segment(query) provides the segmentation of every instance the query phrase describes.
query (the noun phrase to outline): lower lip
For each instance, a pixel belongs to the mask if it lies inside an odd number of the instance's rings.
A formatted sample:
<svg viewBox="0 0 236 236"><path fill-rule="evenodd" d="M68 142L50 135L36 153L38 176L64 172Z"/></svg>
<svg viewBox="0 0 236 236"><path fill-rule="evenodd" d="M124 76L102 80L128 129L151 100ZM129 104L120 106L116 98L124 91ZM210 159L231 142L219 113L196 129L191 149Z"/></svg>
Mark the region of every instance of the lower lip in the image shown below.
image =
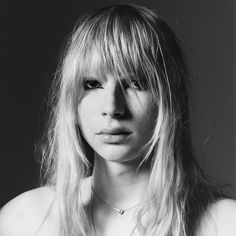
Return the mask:
<svg viewBox="0 0 236 236"><path fill-rule="evenodd" d="M128 140L127 139L130 135L130 133L123 133L119 134L101 134L99 135L101 139L104 143L113 144L119 144L124 143Z"/></svg>

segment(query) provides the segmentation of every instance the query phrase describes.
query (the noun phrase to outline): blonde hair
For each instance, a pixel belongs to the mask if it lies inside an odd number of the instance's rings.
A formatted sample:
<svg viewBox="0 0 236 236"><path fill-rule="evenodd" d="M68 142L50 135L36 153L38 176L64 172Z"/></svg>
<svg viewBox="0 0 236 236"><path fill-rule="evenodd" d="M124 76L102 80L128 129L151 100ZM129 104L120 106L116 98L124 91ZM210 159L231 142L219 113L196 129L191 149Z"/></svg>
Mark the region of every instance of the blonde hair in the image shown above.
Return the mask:
<svg viewBox="0 0 236 236"><path fill-rule="evenodd" d="M60 235L88 235L91 224L83 208L81 200L81 181L92 173L93 157L87 153L91 152L83 137L78 122L77 108L83 93L81 86L83 76L88 72L90 59L95 48L102 57L101 68L106 68L114 74L128 78L127 74L131 72L143 80L145 84L152 94L153 102L158 108L158 116L156 120L156 126L151 139L145 147L145 155L140 166L145 162L151 161L150 176L148 191L148 204L140 209L137 219L137 228L142 235L171 235L176 236L193 234L194 229L201 214L207 206L216 196L215 192L205 179L195 160L192 150L189 116L189 94L188 75L183 55L178 40L170 28L155 12L144 7L131 5L117 5L104 8L80 18L71 36L64 54L53 86L52 103L53 108L49 123L47 145L43 149L42 170L49 186L54 187L59 204L60 220ZM146 212L150 217L146 225L142 225L142 216Z"/></svg>

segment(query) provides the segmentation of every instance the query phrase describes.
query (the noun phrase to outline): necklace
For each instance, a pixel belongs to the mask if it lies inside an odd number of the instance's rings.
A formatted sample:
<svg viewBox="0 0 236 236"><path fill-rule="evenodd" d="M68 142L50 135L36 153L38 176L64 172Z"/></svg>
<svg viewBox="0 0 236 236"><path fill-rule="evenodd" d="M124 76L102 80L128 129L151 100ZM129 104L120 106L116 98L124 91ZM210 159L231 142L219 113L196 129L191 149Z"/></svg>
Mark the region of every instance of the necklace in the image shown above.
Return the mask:
<svg viewBox="0 0 236 236"><path fill-rule="evenodd" d="M117 214L121 216L125 214L126 212L131 210L135 208L140 205L141 205L146 201L137 204L131 207L126 209L122 209L114 207L111 205L102 200L98 195L94 189L92 184L91 183L91 188L95 196L98 200L109 208L116 212Z"/></svg>

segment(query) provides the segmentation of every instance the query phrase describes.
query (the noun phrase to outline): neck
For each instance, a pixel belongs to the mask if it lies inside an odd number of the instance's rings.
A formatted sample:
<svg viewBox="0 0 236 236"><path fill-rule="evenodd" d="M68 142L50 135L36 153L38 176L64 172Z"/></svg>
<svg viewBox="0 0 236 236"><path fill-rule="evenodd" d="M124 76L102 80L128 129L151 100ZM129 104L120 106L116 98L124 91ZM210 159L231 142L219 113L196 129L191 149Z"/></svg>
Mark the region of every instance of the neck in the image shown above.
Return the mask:
<svg viewBox="0 0 236 236"><path fill-rule="evenodd" d="M150 169L146 166L141 167L137 172L137 167L138 165L131 162L127 163L119 163L115 162L107 161L100 157L95 156L94 160L94 169L92 179L93 186L94 190L99 197L104 201L109 204L116 207L125 209L137 204L146 200L146 192L148 184L149 175L148 174Z"/></svg>

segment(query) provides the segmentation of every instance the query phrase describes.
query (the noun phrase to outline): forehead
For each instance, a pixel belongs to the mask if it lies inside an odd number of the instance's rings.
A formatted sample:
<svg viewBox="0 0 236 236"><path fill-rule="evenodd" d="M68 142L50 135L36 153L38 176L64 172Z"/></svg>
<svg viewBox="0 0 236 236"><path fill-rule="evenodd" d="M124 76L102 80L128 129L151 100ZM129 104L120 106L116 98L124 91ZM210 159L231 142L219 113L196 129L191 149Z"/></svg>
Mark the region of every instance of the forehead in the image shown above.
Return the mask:
<svg viewBox="0 0 236 236"><path fill-rule="evenodd" d="M95 77L100 76L106 72L107 72L108 69L106 67L103 62L101 54L96 48L92 48L88 56L87 57L87 67L85 72L87 76Z"/></svg>
<svg viewBox="0 0 236 236"><path fill-rule="evenodd" d="M111 58L106 58L106 55L100 50L98 50L95 46L94 48L90 50L89 55L86 56L86 63L84 72L84 76L98 78L96 77L106 78L106 75L111 75L119 79L124 78L131 77L133 76L133 72L132 72L123 66L123 65L121 66L119 62L115 62L111 63ZM121 68L123 67L123 71Z"/></svg>

